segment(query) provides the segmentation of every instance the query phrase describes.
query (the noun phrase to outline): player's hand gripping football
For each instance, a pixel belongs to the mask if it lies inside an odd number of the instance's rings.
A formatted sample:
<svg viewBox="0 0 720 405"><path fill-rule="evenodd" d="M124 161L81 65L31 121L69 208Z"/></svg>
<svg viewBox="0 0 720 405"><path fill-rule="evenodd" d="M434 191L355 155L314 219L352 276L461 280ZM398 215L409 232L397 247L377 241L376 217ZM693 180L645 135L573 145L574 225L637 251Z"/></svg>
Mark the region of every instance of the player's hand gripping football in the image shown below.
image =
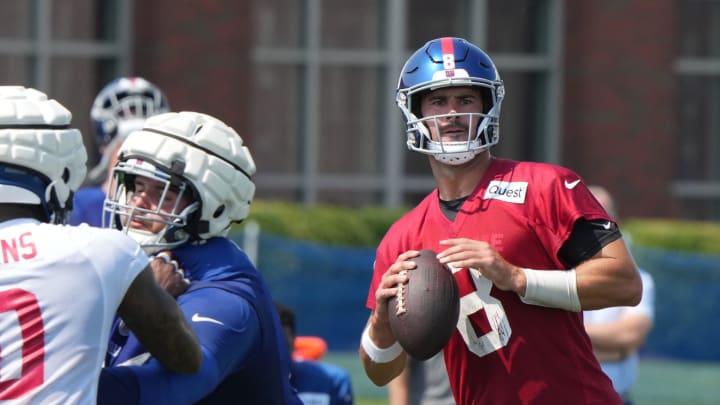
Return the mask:
<svg viewBox="0 0 720 405"><path fill-rule="evenodd" d="M177 261L173 259L169 251L165 251L159 253L152 258L151 265L155 278L158 284L170 294L176 298L187 290L190 284L189 280L185 276L184 272Z"/></svg>
<svg viewBox="0 0 720 405"><path fill-rule="evenodd" d="M512 291L524 296L526 287L526 279L522 269L506 261L489 243L465 238L458 238L440 241L440 245L448 248L438 254L438 258L441 263L450 265L455 268L473 268L478 270L483 276L489 280L498 288L505 291Z"/></svg>
<svg viewBox="0 0 720 405"><path fill-rule="evenodd" d="M406 271L416 268L416 263L410 260L418 256L420 252L416 250L411 250L401 254L382 276L381 282L376 292L376 307L374 313L378 320L384 323L389 323L388 312L388 299L397 296L399 285L407 282L409 278Z"/></svg>

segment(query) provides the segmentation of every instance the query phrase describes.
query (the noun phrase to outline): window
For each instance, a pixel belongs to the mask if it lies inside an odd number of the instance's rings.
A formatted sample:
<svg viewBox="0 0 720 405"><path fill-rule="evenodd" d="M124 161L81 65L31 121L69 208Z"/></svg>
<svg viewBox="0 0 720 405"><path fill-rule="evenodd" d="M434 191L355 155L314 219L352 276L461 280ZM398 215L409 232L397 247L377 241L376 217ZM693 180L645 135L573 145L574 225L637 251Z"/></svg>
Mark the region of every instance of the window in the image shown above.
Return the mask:
<svg viewBox="0 0 720 405"><path fill-rule="evenodd" d="M258 166L257 197L263 199L295 197L296 201L307 203L329 203L356 206L375 204L395 206L415 203L434 186L426 156L406 150L404 125L394 99L398 75L407 57L427 40L447 35L464 37L486 50L497 64L508 91L503 107L500 142L495 153L510 158L556 162L558 157L559 117L559 83L561 4L560 0L469 0L440 2L428 0L399 1L305 0L254 0L254 106L250 124L256 140L251 147ZM507 25L517 27L508 35Z"/></svg>
<svg viewBox="0 0 720 405"><path fill-rule="evenodd" d="M55 0L51 1L29 1L5 2L0 17L0 76L4 85L13 84L37 88L60 102L73 113L73 125L81 130L88 146L89 164L94 163L97 158L93 134L89 120L89 111L97 91L114 77L127 73L129 64L130 13L132 2L119 0Z"/></svg>
<svg viewBox="0 0 720 405"><path fill-rule="evenodd" d="M717 113L720 109L720 1L714 0L677 1L679 30L678 55L675 65L677 76L677 123L675 177L673 193L682 200L683 217L700 220L720 220L720 118Z"/></svg>

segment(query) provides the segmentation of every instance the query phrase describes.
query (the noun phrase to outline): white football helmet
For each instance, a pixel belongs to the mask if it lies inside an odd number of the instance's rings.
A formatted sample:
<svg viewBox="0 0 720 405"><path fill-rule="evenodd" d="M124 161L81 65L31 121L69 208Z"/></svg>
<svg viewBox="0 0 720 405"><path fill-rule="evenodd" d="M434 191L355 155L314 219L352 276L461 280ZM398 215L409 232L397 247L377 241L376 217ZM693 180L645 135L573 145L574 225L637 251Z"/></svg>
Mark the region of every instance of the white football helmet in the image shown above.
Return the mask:
<svg viewBox="0 0 720 405"><path fill-rule="evenodd" d="M504 86L493 62L487 54L479 48L461 38L444 37L429 41L407 60L400 75L396 95L396 102L403 114L407 128L407 146L411 150L434 156L437 160L447 164L454 165L465 163L484 150L496 144L499 140L499 125L501 106L505 93ZM484 107L483 113L448 114L424 117L420 114L420 99L425 93L440 88L453 86L462 87L474 87L481 90ZM429 127L439 127L438 121L453 116L468 116L471 124L468 128L467 140L455 142L444 142L432 139Z"/></svg>
<svg viewBox="0 0 720 405"><path fill-rule="evenodd" d="M85 177L87 156L80 131L70 127L72 115L67 109L55 100L49 100L45 94L35 89L18 86L0 86L0 203L41 205L50 223L64 223L72 205L73 194L78 188Z"/></svg>
<svg viewBox="0 0 720 405"><path fill-rule="evenodd" d="M140 243L149 254L186 243L226 235L232 223L240 222L247 217L255 191L255 186L251 179L256 167L250 152L236 132L221 121L209 115L193 112L159 114L148 119L142 130L131 133L120 148L104 207L109 223L104 226L123 230ZM151 210L133 206L131 202L133 197L135 176L142 176L161 182L164 186L157 208ZM133 219L149 222L160 222L166 225L161 233L154 234L130 227ZM170 189L178 193L177 202L171 210L160 210ZM182 196L189 197L190 204L182 210L177 209Z"/></svg>

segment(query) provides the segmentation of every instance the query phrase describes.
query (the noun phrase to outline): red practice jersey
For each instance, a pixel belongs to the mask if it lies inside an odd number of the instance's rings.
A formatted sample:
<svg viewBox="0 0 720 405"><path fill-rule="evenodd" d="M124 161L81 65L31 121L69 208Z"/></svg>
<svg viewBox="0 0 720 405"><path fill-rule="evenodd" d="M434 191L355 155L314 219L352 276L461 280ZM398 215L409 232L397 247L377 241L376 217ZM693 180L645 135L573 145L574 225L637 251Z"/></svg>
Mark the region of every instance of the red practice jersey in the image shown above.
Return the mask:
<svg viewBox="0 0 720 405"><path fill-rule="evenodd" d="M452 268L460 290L460 314L457 328L444 350L450 382L458 404L553 404L621 404L620 400L594 357L590 341L584 330L581 313L524 304L516 293L499 290L475 269ZM463 204L454 221L450 221L441 211L437 188L416 207L393 225L378 247L374 272L367 300L367 308L375 308L375 293L382 275L402 252L427 248L441 252L439 241L452 238L467 238L489 242L507 261L517 266L536 269L565 269L557 253L571 234L575 221L582 217L588 220L610 219L576 173L564 168L548 164L495 159L485 176Z"/></svg>

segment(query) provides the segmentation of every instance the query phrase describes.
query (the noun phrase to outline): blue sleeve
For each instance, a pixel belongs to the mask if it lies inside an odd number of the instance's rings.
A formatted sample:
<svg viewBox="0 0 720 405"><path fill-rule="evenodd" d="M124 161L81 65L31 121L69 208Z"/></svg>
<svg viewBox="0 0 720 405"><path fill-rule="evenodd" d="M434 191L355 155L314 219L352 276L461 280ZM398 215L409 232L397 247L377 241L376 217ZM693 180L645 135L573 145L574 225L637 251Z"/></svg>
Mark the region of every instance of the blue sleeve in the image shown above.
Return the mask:
<svg viewBox="0 0 720 405"><path fill-rule="evenodd" d="M102 369L98 393L98 405L128 405L137 404L168 405L191 404L198 401L210 392L218 380L217 360L203 348L203 361L201 369L198 373L187 375L173 373L165 369L157 360L153 359L141 366L111 367Z"/></svg>
<svg viewBox="0 0 720 405"><path fill-rule="evenodd" d="M320 363L322 367L326 370L327 374L332 378L335 392L330 404L334 405L352 405L354 400L353 396L351 380L349 373L343 369L326 363Z"/></svg>
<svg viewBox="0 0 720 405"><path fill-rule="evenodd" d="M299 396L308 403L313 402L313 398L327 398L329 405L352 405L354 400L352 391L350 375L346 370L334 365L328 363L312 361L298 361L293 363L292 378L291 382L297 391Z"/></svg>
<svg viewBox="0 0 720 405"><path fill-rule="evenodd" d="M259 319L253 307L245 298L218 288L201 288L179 296L178 303L189 321L201 344L217 361L221 380L234 371L242 367L246 359L252 355L254 348L259 347L261 338Z"/></svg>
<svg viewBox="0 0 720 405"><path fill-rule="evenodd" d="M353 394L351 386L350 377L346 376L347 377L338 381L338 390L336 400L337 405L353 405Z"/></svg>
<svg viewBox="0 0 720 405"><path fill-rule="evenodd" d="M139 385L134 373L130 371L128 367L112 367L110 368L103 368L100 375L98 388L97 405L115 405L134 404L138 403L139 397Z"/></svg>
<svg viewBox="0 0 720 405"><path fill-rule="evenodd" d="M73 225L78 225L82 223L86 223L95 227L101 227L102 223L103 207L105 194L100 186L93 186L79 189L75 194L73 201L73 207L68 220L68 224Z"/></svg>
<svg viewBox="0 0 720 405"><path fill-rule="evenodd" d="M211 393L227 376L241 367L261 337L259 321L251 306L245 299L217 288L203 288L180 296L178 302L194 330L202 346L203 362L199 372L189 375L178 374L167 371L155 358L140 366L112 367L102 370L105 380L98 395L99 404L112 404L106 400L112 395L125 396L124 404L173 404L194 403Z"/></svg>

